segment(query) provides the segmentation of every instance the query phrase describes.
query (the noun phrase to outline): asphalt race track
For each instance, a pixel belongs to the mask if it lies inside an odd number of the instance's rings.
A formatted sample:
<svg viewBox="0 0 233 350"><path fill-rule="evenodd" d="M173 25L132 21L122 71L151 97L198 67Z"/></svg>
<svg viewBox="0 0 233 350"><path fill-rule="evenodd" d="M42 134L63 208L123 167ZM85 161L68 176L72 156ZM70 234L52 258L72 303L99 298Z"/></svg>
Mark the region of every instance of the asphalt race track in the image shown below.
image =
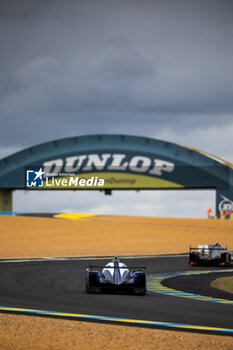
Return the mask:
<svg viewBox="0 0 233 350"><path fill-rule="evenodd" d="M208 274L193 276L182 276L178 277L170 278L161 283L162 285L179 290L190 293L200 294L205 296L209 296L215 298L220 298L224 299L233 300L233 294L228 292L216 289L210 286L210 282L217 278L222 277L227 277L231 275L228 273L221 273L220 275L214 274ZM197 269L200 270L200 268Z"/></svg>
<svg viewBox="0 0 233 350"><path fill-rule="evenodd" d="M85 269L90 264L88 260L67 260L61 261L17 262L0 263L0 306L17 307L21 308L47 310L66 313L75 313L87 315L95 315L120 318L166 322L200 326L233 329L233 305L229 305L185 298L151 292L144 296L105 294L86 294L85 289ZM122 259L128 266L137 266L146 265L147 274L177 273L197 269L189 266L186 257L173 257ZM207 281L223 275L219 273L215 275L173 278L164 282L170 286L181 290L185 286L186 290L205 295L213 295L220 298L227 298L226 294L210 287ZM107 263L109 260L92 260L91 264L101 265ZM228 276L233 275L229 271Z"/></svg>

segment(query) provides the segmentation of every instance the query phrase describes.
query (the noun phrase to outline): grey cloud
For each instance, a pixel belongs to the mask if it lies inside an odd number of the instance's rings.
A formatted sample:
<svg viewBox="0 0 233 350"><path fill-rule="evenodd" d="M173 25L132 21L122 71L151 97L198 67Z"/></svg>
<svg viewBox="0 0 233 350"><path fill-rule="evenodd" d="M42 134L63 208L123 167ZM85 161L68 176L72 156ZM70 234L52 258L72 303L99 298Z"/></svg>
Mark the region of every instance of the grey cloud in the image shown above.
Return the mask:
<svg viewBox="0 0 233 350"><path fill-rule="evenodd" d="M186 130L199 127L207 128L210 124L220 125L231 120L233 111L232 67L233 57L233 39L232 2L228 1L148 1L122 2L101 1L97 4L78 1L42 1L33 3L25 0L20 2L20 7L16 1L2 1L0 7L1 18L0 44L4 49L0 59L0 63L2 78L0 84L1 145L27 146L52 139L86 133L115 132L153 136L156 130L170 127L175 130Z"/></svg>
<svg viewBox="0 0 233 350"><path fill-rule="evenodd" d="M209 121L209 126L204 129L200 123L195 129L189 128L185 133L182 129L180 130L175 130L168 127L157 131L154 135L154 137L167 140L184 145L202 150L214 155L221 157L225 160L231 162L233 165L232 143L233 127L233 120L232 115L227 117L231 118L231 122L229 121L223 122L224 119L223 116L219 115L219 120L221 121L221 125L216 125L211 122L211 115Z"/></svg>

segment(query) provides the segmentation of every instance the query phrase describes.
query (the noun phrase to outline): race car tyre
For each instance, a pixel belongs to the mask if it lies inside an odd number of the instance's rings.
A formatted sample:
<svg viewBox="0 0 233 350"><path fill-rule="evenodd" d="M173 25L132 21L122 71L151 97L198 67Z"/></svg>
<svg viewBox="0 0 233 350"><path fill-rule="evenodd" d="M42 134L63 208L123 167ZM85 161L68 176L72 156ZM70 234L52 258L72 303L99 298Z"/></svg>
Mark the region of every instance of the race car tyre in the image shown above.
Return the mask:
<svg viewBox="0 0 233 350"><path fill-rule="evenodd" d="M230 267L231 265L231 255L227 252L222 254L221 253L221 258L222 262L226 263L225 264L225 266Z"/></svg>
<svg viewBox="0 0 233 350"><path fill-rule="evenodd" d="M86 291L87 293L98 294L101 292L101 288L98 286L93 286L95 285L90 286L90 282L89 279L90 278L86 279Z"/></svg>
<svg viewBox="0 0 233 350"><path fill-rule="evenodd" d="M140 273L142 274L138 274L137 279L137 286L141 288L144 288L145 290L146 286L146 274L144 273Z"/></svg>
<svg viewBox="0 0 233 350"><path fill-rule="evenodd" d="M101 291L101 289L99 285L99 281L97 279L97 274L95 273L90 273L86 279L86 292L88 293L92 293L99 294Z"/></svg>
<svg viewBox="0 0 233 350"><path fill-rule="evenodd" d="M134 288L133 293L134 291L134 295L142 296L146 295L146 288Z"/></svg>
<svg viewBox="0 0 233 350"><path fill-rule="evenodd" d="M232 255L228 254L228 258L227 261L228 259L227 266L230 267L231 267L231 256Z"/></svg>
<svg viewBox="0 0 233 350"><path fill-rule="evenodd" d="M88 287L86 290L87 293L92 294L100 294L101 292L101 288L99 287Z"/></svg>

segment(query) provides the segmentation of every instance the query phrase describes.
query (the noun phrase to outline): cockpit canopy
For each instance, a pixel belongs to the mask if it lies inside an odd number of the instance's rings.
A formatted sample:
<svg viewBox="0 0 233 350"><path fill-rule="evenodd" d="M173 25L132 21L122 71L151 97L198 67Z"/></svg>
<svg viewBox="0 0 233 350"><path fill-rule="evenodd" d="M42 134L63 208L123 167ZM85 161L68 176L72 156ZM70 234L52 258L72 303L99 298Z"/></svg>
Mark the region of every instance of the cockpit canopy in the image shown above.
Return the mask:
<svg viewBox="0 0 233 350"><path fill-rule="evenodd" d="M104 268L113 268L114 266L114 262L110 262L104 266L106 267ZM120 268L126 268L126 265L124 263L120 262L118 262L119 269Z"/></svg>
<svg viewBox="0 0 233 350"><path fill-rule="evenodd" d="M120 284L124 283L124 281L130 277L129 270L126 265L115 258L113 261L106 264L102 272L102 274L105 278L108 281L115 284Z"/></svg>

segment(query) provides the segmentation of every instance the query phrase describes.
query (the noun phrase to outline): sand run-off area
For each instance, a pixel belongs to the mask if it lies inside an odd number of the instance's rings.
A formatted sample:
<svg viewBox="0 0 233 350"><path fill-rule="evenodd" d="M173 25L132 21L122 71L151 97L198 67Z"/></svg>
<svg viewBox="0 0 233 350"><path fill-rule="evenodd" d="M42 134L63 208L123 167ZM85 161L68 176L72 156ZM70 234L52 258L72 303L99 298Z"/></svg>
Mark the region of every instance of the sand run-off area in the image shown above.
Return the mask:
<svg viewBox="0 0 233 350"><path fill-rule="evenodd" d="M0 258L55 257L78 256L99 256L132 255L148 255L170 253L181 253L188 252L189 243L196 247L199 244L221 243L228 246L229 250L233 250L233 220L211 220L152 218L140 217L100 216L89 217L84 220L76 220L45 218L23 217L14 217L0 216Z"/></svg>
<svg viewBox="0 0 233 350"><path fill-rule="evenodd" d="M137 349L142 350L196 350L217 349L232 350L233 341L232 337L198 334L183 332L121 326L115 325L80 322L58 319L45 318L29 316L24 316L0 314L0 349L15 350L89 350L133 350Z"/></svg>

